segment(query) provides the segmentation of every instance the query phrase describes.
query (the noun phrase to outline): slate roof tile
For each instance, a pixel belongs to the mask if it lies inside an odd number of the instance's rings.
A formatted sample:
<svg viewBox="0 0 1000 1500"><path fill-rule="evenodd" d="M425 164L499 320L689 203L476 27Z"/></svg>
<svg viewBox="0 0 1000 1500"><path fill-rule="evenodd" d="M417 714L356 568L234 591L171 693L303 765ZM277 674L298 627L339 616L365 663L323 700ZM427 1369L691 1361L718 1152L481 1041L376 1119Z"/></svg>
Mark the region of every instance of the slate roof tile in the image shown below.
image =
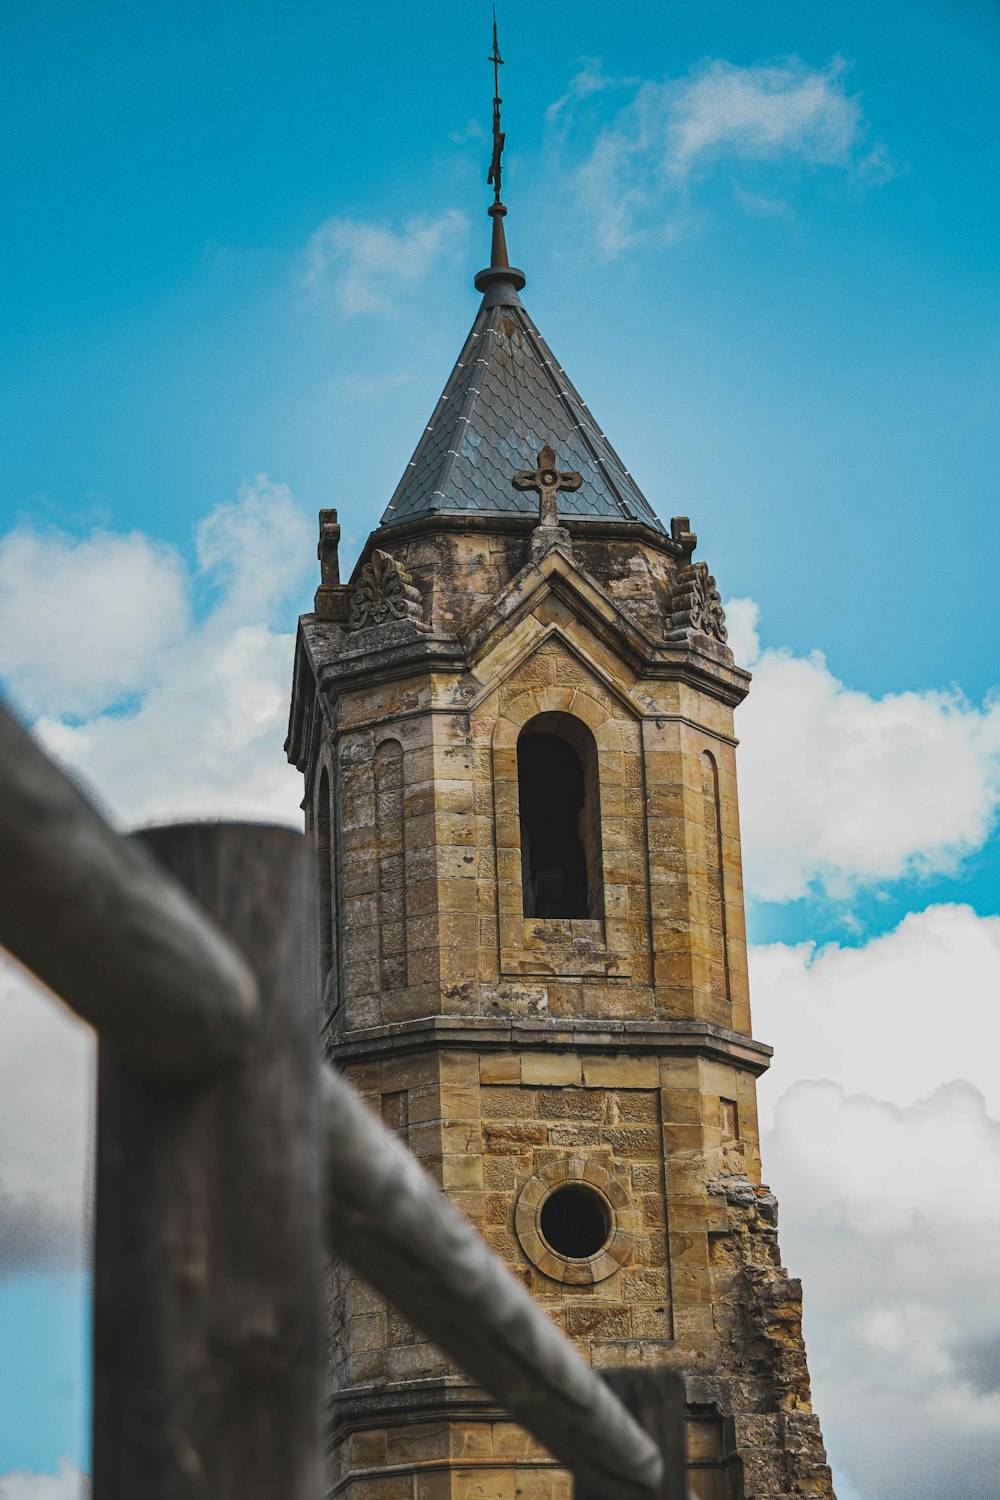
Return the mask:
<svg viewBox="0 0 1000 1500"><path fill-rule="evenodd" d="M435 513L538 515L538 497L534 492L514 490L510 479L521 467L534 467L539 450L548 441L555 447L560 467L578 469L584 477L579 491L559 493L561 514L614 521L640 521L662 531L662 525L518 300L492 305L486 297L432 417L383 516L382 525L397 524Z"/></svg>

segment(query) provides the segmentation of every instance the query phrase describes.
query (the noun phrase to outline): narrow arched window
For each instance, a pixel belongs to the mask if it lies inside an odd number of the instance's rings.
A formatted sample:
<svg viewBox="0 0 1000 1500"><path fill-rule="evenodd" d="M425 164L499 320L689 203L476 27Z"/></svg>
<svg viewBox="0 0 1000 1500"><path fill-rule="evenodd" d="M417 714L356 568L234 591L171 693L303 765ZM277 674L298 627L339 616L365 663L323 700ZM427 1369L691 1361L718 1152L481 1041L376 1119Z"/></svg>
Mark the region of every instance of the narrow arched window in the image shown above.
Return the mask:
<svg viewBox="0 0 1000 1500"><path fill-rule="evenodd" d="M602 892L597 746L588 727L568 714L547 713L530 720L518 739L518 782L524 916L548 919L585 919L600 916Z"/></svg>
<svg viewBox="0 0 1000 1500"><path fill-rule="evenodd" d="M397 740L384 740L375 751L378 934L381 986L383 990L401 989L407 985L407 953L403 790L404 786L403 747Z"/></svg>
<svg viewBox="0 0 1000 1500"><path fill-rule="evenodd" d="M706 865L706 888L708 925L710 940L710 974L712 996L721 1001L730 1002L728 938L719 774L716 758L706 749L701 758Z"/></svg>
<svg viewBox="0 0 1000 1500"><path fill-rule="evenodd" d="M320 962L320 983L325 991L327 984L327 979L333 964L334 935L330 787L328 772L324 766L320 777L316 808L316 845L318 868L317 879L319 910Z"/></svg>

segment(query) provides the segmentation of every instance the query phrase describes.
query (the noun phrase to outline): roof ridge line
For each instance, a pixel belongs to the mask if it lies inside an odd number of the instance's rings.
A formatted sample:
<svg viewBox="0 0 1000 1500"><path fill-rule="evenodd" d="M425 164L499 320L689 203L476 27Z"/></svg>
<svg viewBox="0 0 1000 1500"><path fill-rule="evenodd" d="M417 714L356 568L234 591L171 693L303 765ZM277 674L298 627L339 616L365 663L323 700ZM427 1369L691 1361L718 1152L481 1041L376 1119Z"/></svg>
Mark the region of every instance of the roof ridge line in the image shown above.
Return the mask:
<svg viewBox="0 0 1000 1500"><path fill-rule="evenodd" d="M379 524L390 527L421 515L466 514L530 514L525 500L510 485L516 469L534 454L522 452L523 442L551 443L574 460L569 466L589 476L584 492L567 505L564 515L605 520L613 524L641 524L663 533L664 525L610 442L523 304L493 299L487 291L466 336L457 361ZM505 333L510 329L511 349Z"/></svg>
<svg viewBox="0 0 1000 1500"><path fill-rule="evenodd" d="M585 425L576 420L577 415L567 394L571 390L583 411L590 419L601 440L618 463L626 477L632 479L630 474L604 433L600 429L583 399L575 390L564 368L560 365L527 311L523 309L529 335L533 337L542 360L543 367L556 367L561 377L561 382L552 382L557 385L556 396L572 419L597 469L601 473L615 497L616 501L626 520L641 520L641 516L634 516L615 478L601 458ZM652 507L637 485L633 486L650 511Z"/></svg>
<svg viewBox="0 0 1000 1500"><path fill-rule="evenodd" d="M431 498L440 493L443 500L445 486L458 459L460 446L459 429L463 423L468 424L470 412L480 388L471 379L454 426L453 439L456 445L445 450L445 460L440 471L435 489L431 491ZM482 359L481 343L489 331L491 309L481 307L470 332L470 339L475 338L477 342L477 357L472 363L480 363ZM476 328L479 318L484 312L483 326L477 334Z"/></svg>
<svg viewBox="0 0 1000 1500"><path fill-rule="evenodd" d="M469 361L462 361L466 350L478 345L477 323L480 317L477 313L458 358L447 380L429 420L381 518L379 525L391 524L389 519L412 473L416 471L426 448L437 430L439 417L443 414L457 387ZM435 489L431 491L432 496L437 492L450 465L446 463L438 471ZM462 411L467 408L464 401Z"/></svg>

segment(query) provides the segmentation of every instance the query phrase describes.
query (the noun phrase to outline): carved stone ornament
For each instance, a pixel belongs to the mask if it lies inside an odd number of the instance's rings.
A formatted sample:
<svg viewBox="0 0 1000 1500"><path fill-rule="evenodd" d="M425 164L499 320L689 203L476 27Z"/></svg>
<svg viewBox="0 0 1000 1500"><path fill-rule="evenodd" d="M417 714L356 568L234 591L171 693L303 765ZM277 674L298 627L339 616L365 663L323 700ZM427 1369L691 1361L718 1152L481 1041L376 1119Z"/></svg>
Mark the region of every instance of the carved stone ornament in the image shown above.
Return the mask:
<svg viewBox="0 0 1000 1500"><path fill-rule="evenodd" d="M690 564L681 571L671 604L671 635L678 635L693 631L725 643L728 635L721 598L714 579L704 562Z"/></svg>
<svg viewBox="0 0 1000 1500"><path fill-rule="evenodd" d="M388 552L376 549L361 571L351 598L348 628L354 630L401 621L410 621L423 629L421 596L407 570Z"/></svg>
<svg viewBox="0 0 1000 1500"><path fill-rule="evenodd" d="M562 471L558 469L555 449L549 444L545 444L537 455L537 467L533 470L525 468L514 475L511 480L512 486L520 491L534 490L539 494L540 510L540 525L547 527L558 526L558 492L563 491L575 491L582 486L582 475L576 471Z"/></svg>

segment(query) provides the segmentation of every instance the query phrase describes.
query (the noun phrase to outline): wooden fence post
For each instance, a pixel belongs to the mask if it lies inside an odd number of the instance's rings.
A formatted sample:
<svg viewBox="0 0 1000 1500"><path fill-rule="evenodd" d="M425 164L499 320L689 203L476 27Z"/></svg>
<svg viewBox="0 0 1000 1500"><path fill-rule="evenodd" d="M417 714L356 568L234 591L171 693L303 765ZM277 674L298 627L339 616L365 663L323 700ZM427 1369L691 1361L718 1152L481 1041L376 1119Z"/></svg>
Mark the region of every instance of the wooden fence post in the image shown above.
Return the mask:
<svg viewBox="0 0 1000 1500"><path fill-rule="evenodd" d="M658 1500L687 1500L689 1492L686 1470L686 1410L683 1380L676 1372L664 1369L635 1368L604 1369L600 1373L609 1387L639 1424L655 1441L663 1457L664 1469ZM574 1487L574 1500L604 1500L601 1496L577 1482Z"/></svg>
<svg viewBox="0 0 1000 1500"><path fill-rule="evenodd" d="M315 997L315 905L306 840L286 828L206 824L167 827L138 835L243 954L259 985L260 1013L238 1061L210 1081L180 1089L148 1082L102 1044L99 1055L95 1309L94 1497L103 1500L316 1500L321 1493L321 1403L323 1386L321 1172Z"/></svg>

